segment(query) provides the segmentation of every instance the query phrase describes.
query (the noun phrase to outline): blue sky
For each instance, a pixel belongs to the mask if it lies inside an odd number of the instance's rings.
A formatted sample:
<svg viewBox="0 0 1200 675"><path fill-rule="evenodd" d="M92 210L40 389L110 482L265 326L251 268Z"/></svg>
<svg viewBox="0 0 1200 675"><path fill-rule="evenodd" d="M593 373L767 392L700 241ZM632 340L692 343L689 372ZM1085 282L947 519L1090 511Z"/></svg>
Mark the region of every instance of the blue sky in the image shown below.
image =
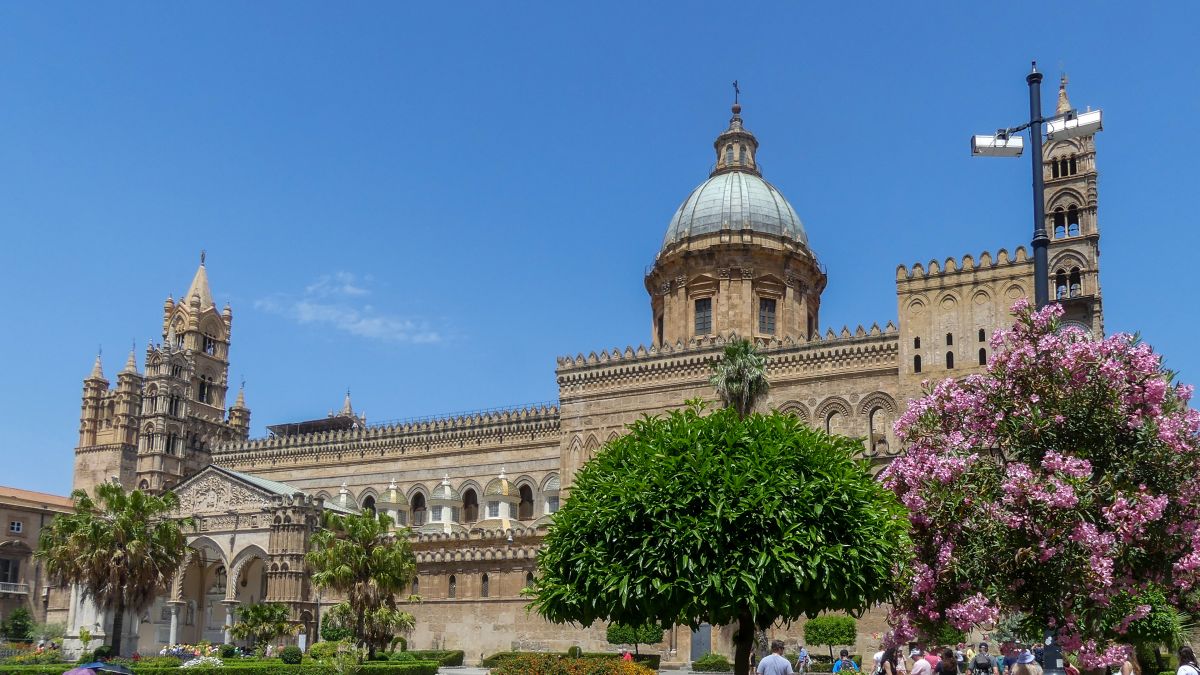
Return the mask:
<svg viewBox="0 0 1200 675"><path fill-rule="evenodd" d="M323 416L351 388L356 406L376 421L555 399L555 356L648 342L651 322L642 277L679 202L708 174L714 137L727 123L732 79L742 82L745 124L759 136L764 173L794 204L829 275L821 321L834 327L895 320L895 265L1022 245L1030 230L1029 161L969 159L967 137L1018 122L1028 110L1024 76L1033 57L1044 67L1048 109L1061 66L1070 74L1073 104L1104 108L1106 129L1099 138L1102 281L1108 331L1140 331L1189 382L1200 380L1194 267L1200 64L1194 33L1200 14L1195 3L1073 3L1009 3L1003 16L987 3L165 3L0 4L0 270L8 328L0 333L8 384L0 390L0 484L63 493L69 490L82 384L100 344L109 376L121 368L130 346L158 337L163 298L184 292L204 248L216 300L234 305L231 380L245 379L256 436L266 424Z"/></svg>

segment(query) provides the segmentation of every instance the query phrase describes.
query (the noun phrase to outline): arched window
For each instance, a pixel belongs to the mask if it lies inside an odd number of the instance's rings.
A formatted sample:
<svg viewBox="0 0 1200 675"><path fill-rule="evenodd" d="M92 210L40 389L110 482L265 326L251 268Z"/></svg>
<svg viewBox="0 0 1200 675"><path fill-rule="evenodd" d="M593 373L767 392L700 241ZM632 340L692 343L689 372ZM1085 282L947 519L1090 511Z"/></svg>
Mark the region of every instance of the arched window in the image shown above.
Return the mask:
<svg viewBox="0 0 1200 675"><path fill-rule="evenodd" d="M533 572L527 572L525 579L525 586L528 588L533 588L536 582Z"/></svg>
<svg viewBox="0 0 1200 675"><path fill-rule="evenodd" d="M952 333L947 333L946 336L946 345L948 346L952 346L953 344L953 337Z"/></svg>
<svg viewBox="0 0 1200 675"><path fill-rule="evenodd" d="M1051 162L1052 172L1052 178L1060 178L1060 171L1059 164L1056 160Z"/></svg>
<svg viewBox="0 0 1200 675"><path fill-rule="evenodd" d="M739 163L744 164L746 163L746 150L744 145L739 145Z"/></svg>
<svg viewBox="0 0 1200 675"><path fill-rule="evenodd" d="M919 374L922 370L922 361L919 355L914 357L914 372Z"/></svg>
<svg viewBox="0 0 1200 675"><path fill-rule="evenodd" d="M139 483L139 489L142 490L148 490L149 488L149 484L147 480L146 479L142 479Z"/></svg>
<svg viewBox="0 0 1200 675"><path fill-rule="evenodd" d="M728 165L733 163L733 148L732 144L726 146L725 163Z"/></svg>
<svg viewBox="0 0 1200 675"><path fill-rule="evenodd" d="M477 492L473 489L467 489L463 495L463 522L468 523L473 523L478 521L479 511L479 506Z"/></svg>
<svg viewBox="0 0 1200 675"><path fill-rule="evenodd" d="M419 577L414 577L411 586L411 595L419 595L420 592Z"/></svg>
<svg viewBox="0 0 1200 675"><path fill-rule="evenodd" d="M913 344L914 349L919 349L921 346L921 342L920 337L914 337Z"/></svg>
<svg viewBox="0 0 1200 675"><path fill-rule="evenodd" d="M954 354L951 350L946 353L946 369L954 369Z"/></svg>
<svg viewBox="0 0 1200 675"><path fill-rule="evenodd" d="M374 496L370 496L365 497L362 504L362 509L364 513L368 512L373 515L376 513L375 502Z"/></svg>
<svg viewBox="0 0 1200 675"><path fill-rule="evenodd" d="M986 336L985 329L981 328L978 331L978 342L985 342Z"/></svg>
<svg viewBox="0 0 1200 675"><path fill-rule="evenodd" d="M1064 158L1064 159L1060 160L1059 164L1060 174L1064 176L1068 174L1068 160Z"/></svg>
<svg viewBox="0 0 1200 675"><path fill-rule="evenodd" d="M1055 280L1055 299L1061 299L1066 298L1068 290L1067 285L1067 277L1065 272L1062 268L1056 271Z"/></svg>
<svg viewBox="0 0 1200 675"><path fill-rule="evenodd" d="M1053 218L1054 238L1056 239L1066 237L1066 217L1062 207L1057 207L1054 213Z"/></svg>
<svg viewBox="0 0 1200 675"><path fill-rule="evenodd" d="M1078 210L1074 205L1068 208L1067 217L1067 232L1068 236L1076 236L1080 234L1080 224Z"/></svg>
<svg viewBox="0 0 1200 675"><path fill-rule="evenodd" d="M1069 160L1069 175L1076 175L1077 171L1077 165L1075 156L1071 156Z"/></svg>
<svg viewBox="0 0 1200 675"><path fill-rule="evenodd" d="M1081 279L1081 274L1079 268L1076 267L1071 270L1069 281L1070 285L1069 290L1069 294L1071 298L1082 296Z"/></svg>
<svg viewBox="0 0 1200 675"><path fill-rule="evenodd" d="M481 583L481 597L490 597L490 583L488 574L482 574Z"/></svg>
<svg viewBox="0 0 1200 675"><path fill-rule="evenodd" d="M531 488L527 485L521 485L519 489L520 500L518 506L518 520L530 520L533 518L534 508L533 494Z"/></svg>
<svg viewBox="0 0 1200 675"><path fill-rule="evenodd" d="M978 364L982 366L987 364L987 357L985 348L980 348L978 351Z"/></svg>
<svg viewBox="0 0 1200 675"><path fill-rule="evenodd" d="M426 520L426 502L423 494L418 493L413 496L411 503L412 521L414 526L420 526L425 524Z"/></svg>
<svg viewBox="0 0 1200 675"><path fill-rule="evenodd" d="M448 598L456 598L457 584L455 575L450 575L448 583Z"/></svg>
<svg viewBox="0 0 1200 675"><path fill-rule="evenodd" d="M869 430L868 441L868 451L874 455L887 455L889 451L888 429L889 423L886 410L880 406L871 410L868 416Z"/></svg>

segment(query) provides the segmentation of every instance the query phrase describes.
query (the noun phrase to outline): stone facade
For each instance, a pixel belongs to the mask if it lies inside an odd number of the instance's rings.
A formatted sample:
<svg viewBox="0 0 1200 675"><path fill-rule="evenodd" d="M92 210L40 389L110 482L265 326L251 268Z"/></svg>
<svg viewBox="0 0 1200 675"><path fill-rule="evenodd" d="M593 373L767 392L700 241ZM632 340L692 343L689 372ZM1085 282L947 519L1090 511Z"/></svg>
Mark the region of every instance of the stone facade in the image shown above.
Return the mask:
<svg viewBox="0 0 1200 675"><path fill-rule="evenodd" d="M98 363L86 384L75 483L85 489L111 477L151 490L174 488L183 498L181 511L198 520L187 565L152 611L126 624L143 651L170 640L227 639L223 627L239 603L268 600L288 603L307 640L335 598L319 597L304 572L302 555L323 509L387 511L409 534L418 560L415 647L465 648L469 663L488 653L515 648L605 650L603 629L553 626L526 612L522 590L534 581L540 539L578 469L634 419L681 406L690 397L715 398L707 377L724 344L738 336L751 337L767 357L771 391L761 408L790 412L817 428L863 438L863 455L881 465L901 450L891 429L908 399L918 394L923 380L979 372L989 357L993 333L1008 324L1011 303L1032 293L1032 263L1022 248L897 268L897 321L819 330L820 297L828 279L791 205L760 176L757 139L744 127L737 105L729 126L715 141L716 169L679 209L645 283L650 299L651 335L647 344L560 357L557 365L558 403L374 426L355 413L348 393L340 411L325 418L272 426L266 438L248 439L249 412L242 394L225 410L232 312L215 310L203 261L181 303L168 299L163 315L163 342L148 347L144 377L132 357L111 391ZM1048 145L1046 193L1053 287L1072 320L1102 334L1094 138ZM726 632L676 627L659 647L670 661L685 661L708 648L728 650ZM863 652L884 628L882 611L864 618L858 649ZM795 643L799 626L777 632Z"/></svg>
<svg viewBox="0 0 1200 675"><path fill-rule="evenodd" d="M0 620L7 618L15 609L26 608L37 622L45 622L47 618L61 615L66 609L68 591L48 578L42 563L33 558L33 553L37 548L42 529L58 514L73 513L73 501L65 497L0 486L0 552Z"/></svg>

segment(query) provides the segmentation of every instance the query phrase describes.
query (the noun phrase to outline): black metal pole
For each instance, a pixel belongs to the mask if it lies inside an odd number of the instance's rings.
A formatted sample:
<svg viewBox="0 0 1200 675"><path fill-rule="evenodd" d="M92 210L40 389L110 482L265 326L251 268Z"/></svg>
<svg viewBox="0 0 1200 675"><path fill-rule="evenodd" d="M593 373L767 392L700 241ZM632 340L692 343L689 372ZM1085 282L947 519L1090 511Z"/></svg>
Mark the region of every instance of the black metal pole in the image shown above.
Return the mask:
<svg viewBox="0 0 1200 675"><path fill-rule="evenodd" d="M1046 228L1045 218L1042 131L1043 122L1040 91L1043 76L1037 69L1034 60L1032 70L1026 79L1029 86L1031 155L1033 178L1033 202L1034 228L1032 242L1034 261L1034 292L1036 308L1041 309L1050 303L1048 284L1048 248L1049 239Z"/></svg>

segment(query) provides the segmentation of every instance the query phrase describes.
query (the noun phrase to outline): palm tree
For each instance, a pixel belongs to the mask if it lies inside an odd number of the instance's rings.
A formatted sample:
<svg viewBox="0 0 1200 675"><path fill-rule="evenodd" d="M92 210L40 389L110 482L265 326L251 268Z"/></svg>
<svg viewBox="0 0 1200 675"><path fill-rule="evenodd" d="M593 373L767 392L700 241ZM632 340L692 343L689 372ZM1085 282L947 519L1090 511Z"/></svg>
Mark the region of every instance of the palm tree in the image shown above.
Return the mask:
<svg viewBox="0 0 1200 675"><path fill-rule="evenodd" d="M238 620L230 629L230 635L239 639L249 639L257 650L263 650L273 639L295 631L295 627L290 621L290 611L287 605L279 603L256 603L238 609Z"/></svg>
<svg viewBox="0 0 1200 675"><path fill-rule="evenodd" d="M190 526L191 519L170 517L178 506L178 498L171 492L155 495L137 490L126 493L119 484L104 483L95 487L95 499L82 490L73 491L75 514L57 516L41 533L39 549L35 555L45 563L48 574L61 582L77 585L85 597L90 597L101 609L114 611L111 646L115 654L120 654L124 617L128 610L139 614L150 605L159 591L165 588L182 563L185 553L184 527Z"/></svg>
<svg viewBox="0 0 1200 675"><path fill-rule="evenodd" d="M350 613L357 643L368 648L370 658L374 657L376 650L387 643L395 632L411 628L412 616L397 609L396 595L404 591L415 576L415 559L407 540L390 531L392 519L384 514L339 515L326 511L324 517L324 527L312 536L312 549L305 558L313 572L311 579L319 588L330 588L344 594L346 608Z"/></svg>
<svg viewBox="0 0 1200 675"><path fill-rule="evenodd" d="M766 359L758 353L752 343L747 340L740 340L726 345L722 359L712 364L713 373L709 381L723 401L726 407L733 407L743 419L752 412L756 404L769 390L769 384L766 378Z"/></svg>

